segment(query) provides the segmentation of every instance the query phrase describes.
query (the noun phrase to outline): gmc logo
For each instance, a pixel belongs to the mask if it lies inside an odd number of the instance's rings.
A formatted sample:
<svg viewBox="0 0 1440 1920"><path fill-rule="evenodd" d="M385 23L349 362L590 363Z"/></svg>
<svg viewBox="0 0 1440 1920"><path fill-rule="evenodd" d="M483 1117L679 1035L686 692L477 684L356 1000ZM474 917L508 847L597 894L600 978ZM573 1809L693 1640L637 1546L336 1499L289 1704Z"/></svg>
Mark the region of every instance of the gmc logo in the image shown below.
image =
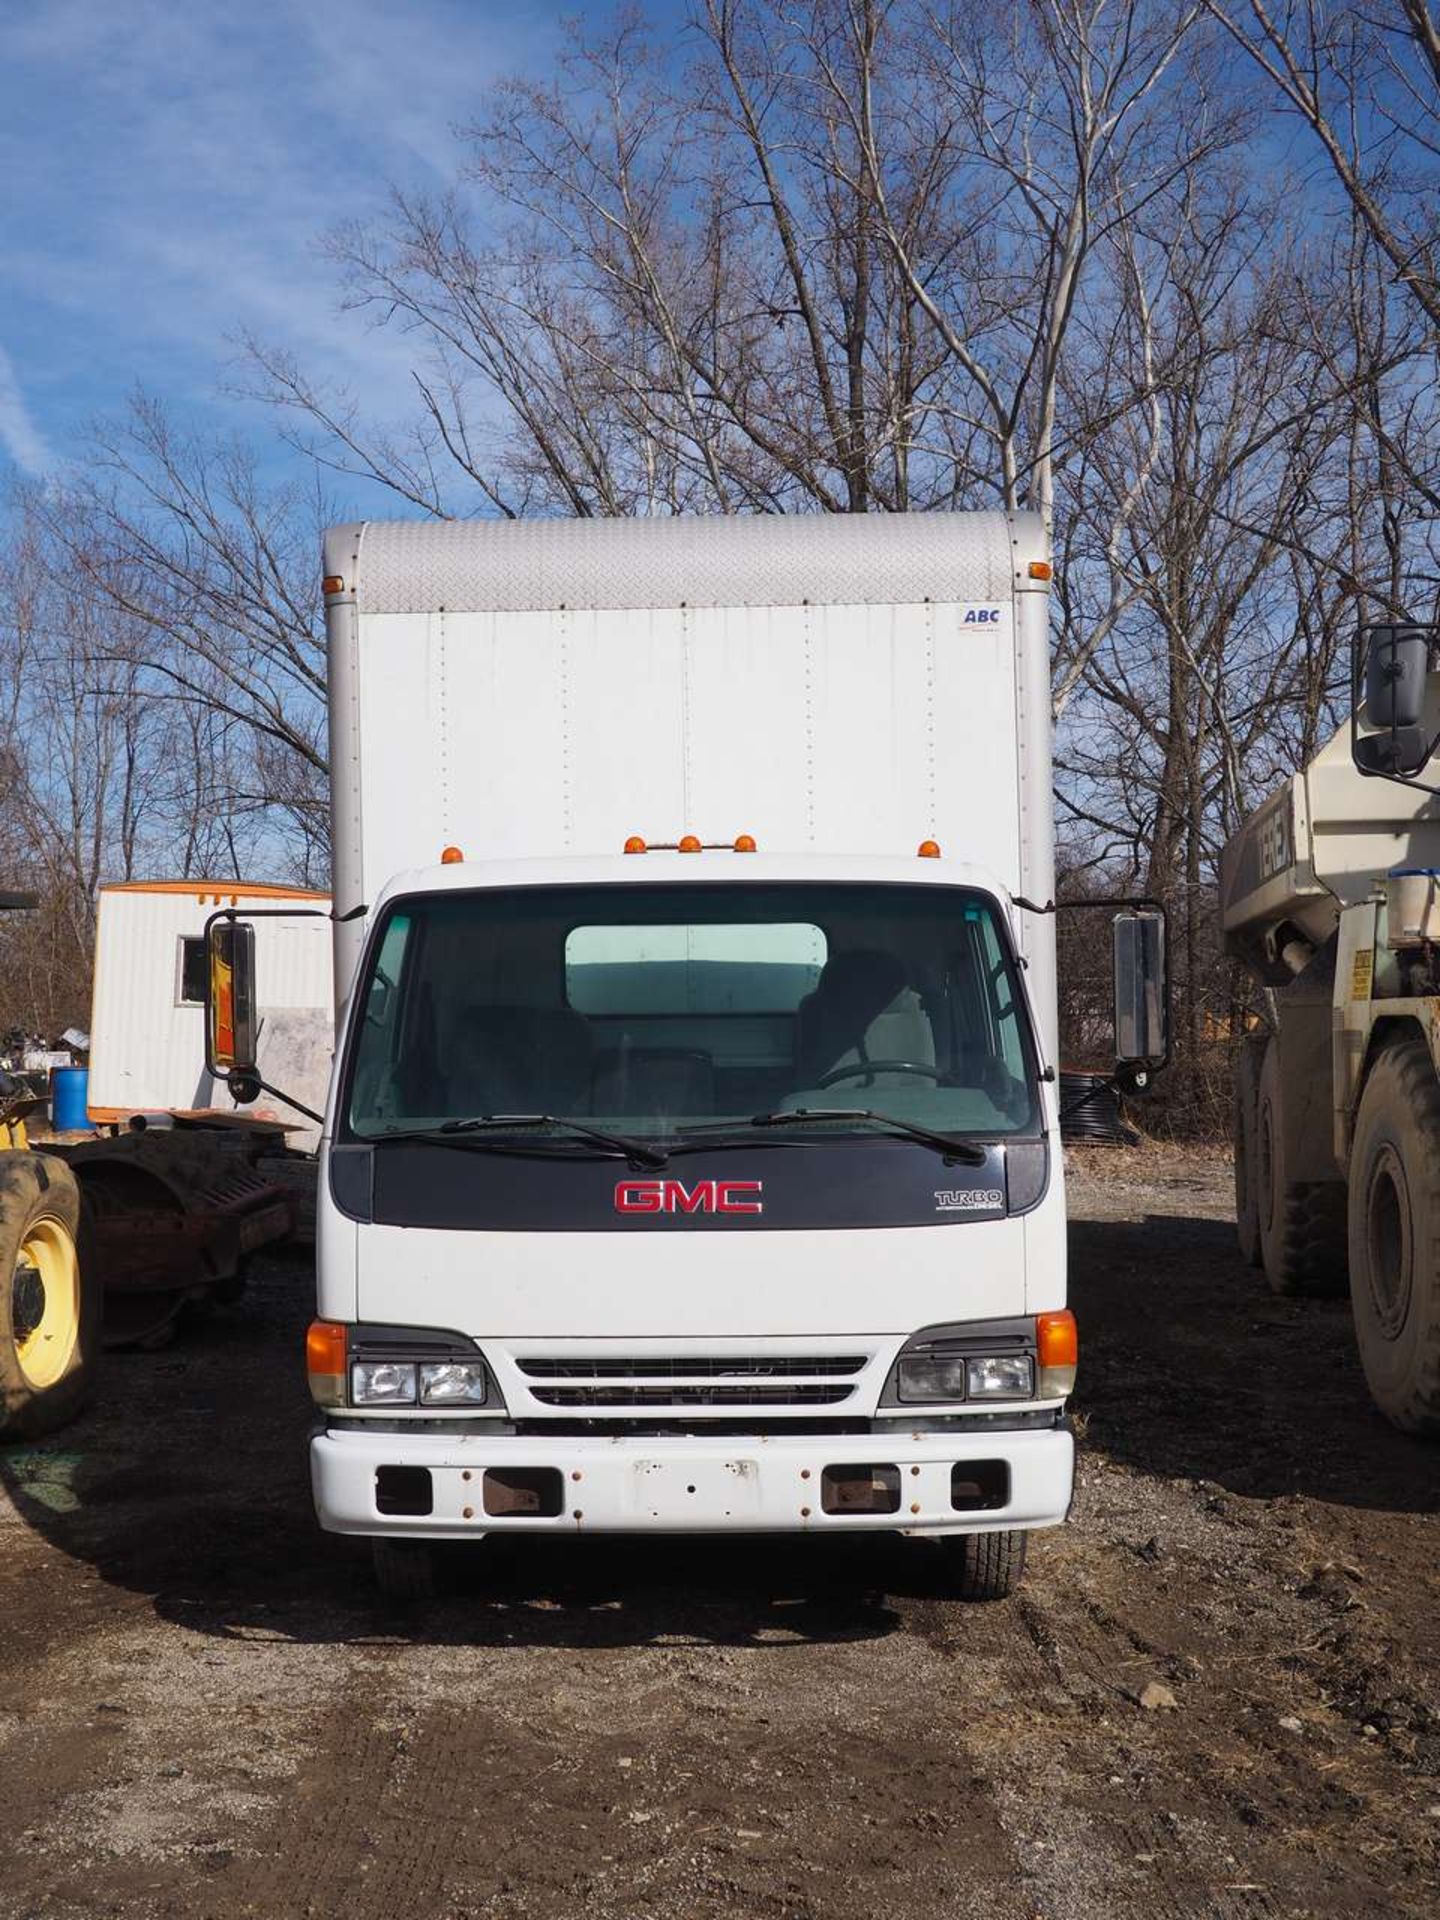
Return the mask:
<svg viewBox="0 0 1440 1920"><path fill-rule="evenodd" d="M621 1181L614 1189L614 1209L621 1214L694 1214L698 1213L759 1214L763 1212L763 1182L756 1180L701 1180L691 1187L679 1180L666 1178Z"/></svg>

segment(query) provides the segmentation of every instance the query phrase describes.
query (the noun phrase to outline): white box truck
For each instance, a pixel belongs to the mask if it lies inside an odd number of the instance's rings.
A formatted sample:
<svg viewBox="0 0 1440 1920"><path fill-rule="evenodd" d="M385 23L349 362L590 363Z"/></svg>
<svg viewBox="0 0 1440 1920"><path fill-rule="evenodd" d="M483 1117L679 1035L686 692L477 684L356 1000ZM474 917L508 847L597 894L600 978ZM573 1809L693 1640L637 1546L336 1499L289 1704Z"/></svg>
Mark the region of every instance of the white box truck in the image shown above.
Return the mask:
<svg viewBox="0 0 1440 1920"><path fill-rule="evenodd" d="M321 1150L317 1319L308 1336L314 1498L322 1527L372 1538L382 1586L417 1594L434 1574L428 1543L498 1533L917 1530L942 1540L959 1595L1003 1595L1019 1574L1027 1530L1061 1522L1071 1502L1076 1325L1065 1304L1065 1218L1057 1128L1046 536L1037 518L990 515L351 525L325 539L339 1039ZM1122 914L1116 933L1129 1059L1157 1058L1160 989L1153 921ZM247 1070L245 927L218 926L212 1023L219 1062Z"/></svg>

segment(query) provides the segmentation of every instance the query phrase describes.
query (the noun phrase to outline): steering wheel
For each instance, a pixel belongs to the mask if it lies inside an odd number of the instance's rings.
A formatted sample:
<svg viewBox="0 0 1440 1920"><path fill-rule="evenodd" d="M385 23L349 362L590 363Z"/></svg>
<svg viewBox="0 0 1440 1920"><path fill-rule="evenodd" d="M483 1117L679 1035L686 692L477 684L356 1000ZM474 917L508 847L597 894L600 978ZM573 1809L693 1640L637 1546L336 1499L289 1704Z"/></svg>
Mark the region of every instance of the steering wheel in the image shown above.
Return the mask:
<svg viewBox="0 0 1440 1920"><path fill-rule="evenodd" d="M886 1059L861 1062L835 1067L814 1082L816 1090L823 1090L844 1080L860 1078L882 1072L898 1073L927 1078L939 1083L943 1077L937 1066L911 1061Z"/></svg>

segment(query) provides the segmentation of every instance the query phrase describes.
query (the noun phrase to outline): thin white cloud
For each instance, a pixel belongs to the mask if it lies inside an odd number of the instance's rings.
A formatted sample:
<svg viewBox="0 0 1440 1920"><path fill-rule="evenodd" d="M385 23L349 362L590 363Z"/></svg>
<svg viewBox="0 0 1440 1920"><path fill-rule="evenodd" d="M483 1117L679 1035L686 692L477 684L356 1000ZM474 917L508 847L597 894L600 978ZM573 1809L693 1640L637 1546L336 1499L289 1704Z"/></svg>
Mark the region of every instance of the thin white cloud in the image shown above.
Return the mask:
<svg viewBox="0 0 1440 1920"><path fill-rule="evenodd" d="M10 356L0 346L0 443L18 467L28 475L37 476L52 464L51 452L31 417Z"/></svg>
<svg viewBox="0 0 1440 1920"><path fill-rule="evenodd" d="M560 7L556 0L252 0L242 9L196 10L191 0L48 0L46 6L0 20L0 66L18 110L0 122L0 169L10 186L0 213L11 315L5 339L43 427L113 408L137 379L156 392L205 406L235 337L249 331L293 352L318 376L344 381L378 414L409 408L406 342L339 311L339 287L315 240L336 223L383 215L391 181L422 190L443 185L460 157L450 128L474 116L487 85L501 72L544 58ZM44 444L11 377L2 432L41 458Z"/></svg>

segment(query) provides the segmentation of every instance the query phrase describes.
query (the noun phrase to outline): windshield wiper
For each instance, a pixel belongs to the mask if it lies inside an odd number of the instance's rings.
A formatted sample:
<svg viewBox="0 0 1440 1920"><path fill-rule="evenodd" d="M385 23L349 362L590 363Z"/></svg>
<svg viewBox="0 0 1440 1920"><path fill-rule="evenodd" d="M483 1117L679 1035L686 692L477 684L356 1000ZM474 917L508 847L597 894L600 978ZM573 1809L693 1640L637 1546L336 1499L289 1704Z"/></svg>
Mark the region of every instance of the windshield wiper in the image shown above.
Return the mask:
<svg viewBox="0 0 1440 1920"><path fill-rule="evenodd" d="M986 1150L972 1142L955 1138L896 1116L873 1109L797 1108L757 1114L744 1121L717 1124L713 1131L726 1131L733 1127L779 1127L829 1121L866 1121L887 1127L896 1133L928 1145L961 1164L980 1166L986 1164L988 1157ZM687 1134L711 1130L701 1127L685 1128Z"/></svg>
<svg viewBox="0 0 1440 1920"><path fill-rule="evenodd" d="M515 1114L490 1114L447 1120L435 1126L409 1129L390 1129L371 1137L376 1140L428 1140L433 1142L462 1144L465 1140L479 1140L488 1135L541 1127L553 1127L573 1137L592 1141L637 1164L657 1168L666 1164L667 1152L643 1142L595 1128L573 1118L543 1113L519 1113Z"/></svg>

